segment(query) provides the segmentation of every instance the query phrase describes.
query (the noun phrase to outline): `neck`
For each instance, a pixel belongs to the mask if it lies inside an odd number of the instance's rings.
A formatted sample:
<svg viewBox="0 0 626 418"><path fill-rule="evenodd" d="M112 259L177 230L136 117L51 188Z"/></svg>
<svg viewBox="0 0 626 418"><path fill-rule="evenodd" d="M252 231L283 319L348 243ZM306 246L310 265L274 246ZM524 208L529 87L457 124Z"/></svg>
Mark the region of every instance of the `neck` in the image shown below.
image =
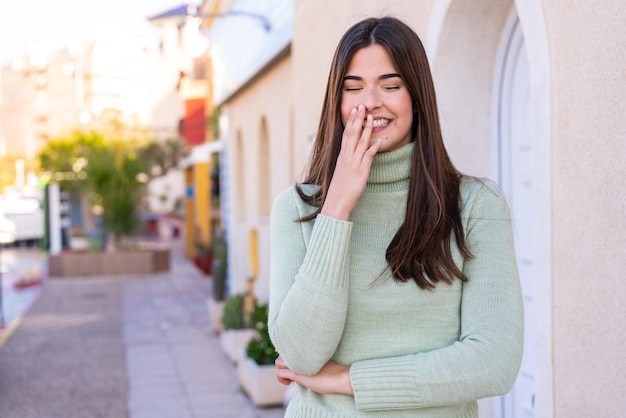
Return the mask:
<svg viewBox="0 0 626 418"><path fill-rule="evenodd" d="M414 148L414 143L410 143L394 150L380 153L375 156L371 169L366 190L375 192L381 191L407 190L411 171L412 161L412 156Z"/></svg>

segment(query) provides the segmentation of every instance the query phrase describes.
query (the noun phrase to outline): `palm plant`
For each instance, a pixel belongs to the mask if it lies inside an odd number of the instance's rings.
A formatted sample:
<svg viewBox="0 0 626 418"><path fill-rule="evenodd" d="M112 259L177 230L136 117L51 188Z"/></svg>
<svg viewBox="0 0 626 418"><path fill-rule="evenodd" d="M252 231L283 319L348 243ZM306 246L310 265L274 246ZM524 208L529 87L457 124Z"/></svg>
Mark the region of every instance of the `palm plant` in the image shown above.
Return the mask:
<svg viewBox="0 0 626 418"><path fill-rule="evenodd" d="M139 227L138 206L146 178L144 178L147 167L143 160L139 159L134 152L130 151L125 143L118 142L109 144L94 153L86 168L87 178L94 194L94 199L103 209L103 224L116 244L123 237L129 235Z"/></svg>

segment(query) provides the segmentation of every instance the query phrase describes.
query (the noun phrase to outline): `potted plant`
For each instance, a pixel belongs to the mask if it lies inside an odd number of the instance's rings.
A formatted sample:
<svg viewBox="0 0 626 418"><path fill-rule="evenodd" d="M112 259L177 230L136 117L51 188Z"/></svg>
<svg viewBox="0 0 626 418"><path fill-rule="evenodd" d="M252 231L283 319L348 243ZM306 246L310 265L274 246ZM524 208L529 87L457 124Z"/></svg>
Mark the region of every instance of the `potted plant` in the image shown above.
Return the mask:
<svg viewBox="0 0 626 418"><path fill-rule="evenodd" d="M140 225L141 203L146 194L146 183L149 179L153 160L139 156L141 145L148 141L149 132L139 132L128 137L118 114L114 111L102 115L97 131L78 131L50 139L39 154L40 165L50 183L60 175L59 186L67 192L89 204L96 220L100 219L106 236L106 251L64 251L58 254L50 254L48 259L50 276L74 276L124 274L145 274L169 270L170 262L169 249L156 247L152 245L132 245L130 249L125 243L129 241Z"/></svg>
<svg viewBox="0 0 626 418"><path fill-rule="evenodd" d="M269 336L268 323L268 304L257 305L255 329L259 335L249 341L237 366L238 377L243 389L248 395L255 406L271 406L283 404L287 387L276 380L274 363L278 355Z"/></svg>
<svg viewBox="0 0 626 418"><path fill-rule="evenodd" d="M229 359L236 365L241 350L245 347L249 341L257 335L256 329L250 327L246 320L246 316L244 307L246 294L236 294L230 296L225 299L222 320L222 324L223 330L220 335L220 341L222 348ZM255 316L253 308L253 313L251 317Z"/></svg>
<svg viewBox="0 0 626 418"><path fill-rule="evenodd" d="M197 240L194 244L195 250L192 259L197 268L205 275L210 275L212 271L213 255L213 250L212 246L201 241Z"/></svg>
<svg viewBox="0 0 626 418"><path fill-rule="evenodd" d="M213 279L213 298L217 301L223 301L225 297L225 293L227 269L227 260L228 250L225 235L225 231L221 228L216 228L214 234L212 267Z"/></svg>
<svg viewBox="0 0 626 418"><path fill-rule="evenodd" d="M222 319L224 307L227 267L227 246L223 229L219 228L215 232L215 236L213 248L213 255L214 255L212 267L213 293L212 298L207 299L207 306L210 320L215 331L218 334L222 332Z"/></svg>

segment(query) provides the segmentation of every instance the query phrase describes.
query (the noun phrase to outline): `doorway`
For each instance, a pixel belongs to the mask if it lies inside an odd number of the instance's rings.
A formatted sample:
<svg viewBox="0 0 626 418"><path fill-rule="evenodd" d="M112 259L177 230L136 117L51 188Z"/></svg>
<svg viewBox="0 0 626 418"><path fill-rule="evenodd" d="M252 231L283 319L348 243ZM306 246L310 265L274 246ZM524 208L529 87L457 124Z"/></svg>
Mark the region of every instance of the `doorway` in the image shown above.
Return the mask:
<svg viewBox="0 0 626 418"><path fill-rule="evenodd" d="M506 395L496 398L494 408L495 416L501 418L534 418L535 380L534 371L535 367L533 342L535 333L532 316L533 308L533 163L531 141L531 95L529 65L525 42L515 7L513 7L503 30L496 62L494 84L494 130L497 149L497 180L505 195L509 204L512 220L518 266L524 303L525 319L524 354L520 371L512 390Z"/></svg>

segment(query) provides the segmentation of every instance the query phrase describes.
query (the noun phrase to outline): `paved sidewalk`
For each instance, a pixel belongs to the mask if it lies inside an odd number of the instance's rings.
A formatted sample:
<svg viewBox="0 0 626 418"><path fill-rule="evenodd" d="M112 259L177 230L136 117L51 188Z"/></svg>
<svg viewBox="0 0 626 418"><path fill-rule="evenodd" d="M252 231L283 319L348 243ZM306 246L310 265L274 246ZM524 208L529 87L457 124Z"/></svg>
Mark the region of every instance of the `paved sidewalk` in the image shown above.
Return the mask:
<svg viewBox="0 0 626 418"><path fill-rule="evenodd" d="M283 408L255 408L240 390L235 370L219 346L219 339L210 327L206 303L211 294L211 279L202 275L183 255L178 242L172 249L172 269L168 273L146 276L48 279L41 295L0 349L0 418L88 418L93 417L166 418L278 418L284 416Z"/></svg>

